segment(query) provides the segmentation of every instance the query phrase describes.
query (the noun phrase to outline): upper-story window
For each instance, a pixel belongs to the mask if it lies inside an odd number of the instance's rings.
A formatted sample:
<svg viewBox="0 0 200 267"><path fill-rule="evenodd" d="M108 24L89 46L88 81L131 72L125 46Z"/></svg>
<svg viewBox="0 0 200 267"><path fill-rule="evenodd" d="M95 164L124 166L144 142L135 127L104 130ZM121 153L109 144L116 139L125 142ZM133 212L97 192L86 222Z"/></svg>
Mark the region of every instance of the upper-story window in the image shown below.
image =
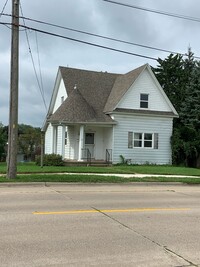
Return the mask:
<svg viewBox="0 0 200 267"><path fill-rule="evenodd" d="M62 96L61 99L61 105L64 101L64 96Z"/></svg>
<svg viewBox="0 0 200 267"><path fill-rule="evenodd" d="M140 94L140 108L148 108L149 96L148 94L142 94L144 93Z"/></svg>

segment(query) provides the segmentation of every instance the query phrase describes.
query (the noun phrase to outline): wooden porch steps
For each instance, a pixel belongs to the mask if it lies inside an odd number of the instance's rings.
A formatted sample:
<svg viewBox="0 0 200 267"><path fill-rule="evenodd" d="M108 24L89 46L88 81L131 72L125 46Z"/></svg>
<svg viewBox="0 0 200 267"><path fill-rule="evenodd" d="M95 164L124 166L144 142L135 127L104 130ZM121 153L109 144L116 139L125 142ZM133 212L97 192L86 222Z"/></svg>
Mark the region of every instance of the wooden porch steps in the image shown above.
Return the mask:
<svg viewBox="0 0 200 267"><path fill-rule="evenodd" d="M64 160L64 165L67 166L86 166L101 167L107 167L112 165L113 164L102 160L92 160L91 162L85 161L80 161L68 160Z"/></svg>

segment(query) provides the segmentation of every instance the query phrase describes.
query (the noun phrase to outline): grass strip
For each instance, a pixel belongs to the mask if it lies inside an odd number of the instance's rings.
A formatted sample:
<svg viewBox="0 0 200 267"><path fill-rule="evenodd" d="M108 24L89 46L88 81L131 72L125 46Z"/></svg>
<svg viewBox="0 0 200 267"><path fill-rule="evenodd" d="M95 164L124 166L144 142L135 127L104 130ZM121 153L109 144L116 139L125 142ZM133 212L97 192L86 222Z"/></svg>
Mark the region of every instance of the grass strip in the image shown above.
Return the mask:
<svg viewBox="0 0 200 267"><path fill-rule="evenodd" d="M166 182L170 183L173 182L178 182L188 184L200 184L200 178L191 178L183 177L185 178L169 177L142 177L126 178L114 176L106 176L96 175L88 174L90 175L68 174L62 174L64 175L57 174L51 175L53 174L34 174L28 175L24 174L26 175L17 175L17 178L8 180L6 177L0 177L0 183L4 183L27 182L52 182L73 183L113 183L146 182Z"/></svg>
<svg viewBox="0 0 200 267"><path fill-rule="evenodd" d="M42 169L40 166L36 166L34 162L29 163L19 163L17 166L18 173L60 173L97 173L101 174L102 173L108 173L113 174L111 173L132 174L137 173L142 174L175 175L196 176L200 176L200 169L194 168L179 167L175 166L163 165L125 165L127 166L121 165L117 165L105 167L83 166L62 166L58 167L54 166L44 166ZM6 174L6 163L0 163L0 174Z"/></svg>

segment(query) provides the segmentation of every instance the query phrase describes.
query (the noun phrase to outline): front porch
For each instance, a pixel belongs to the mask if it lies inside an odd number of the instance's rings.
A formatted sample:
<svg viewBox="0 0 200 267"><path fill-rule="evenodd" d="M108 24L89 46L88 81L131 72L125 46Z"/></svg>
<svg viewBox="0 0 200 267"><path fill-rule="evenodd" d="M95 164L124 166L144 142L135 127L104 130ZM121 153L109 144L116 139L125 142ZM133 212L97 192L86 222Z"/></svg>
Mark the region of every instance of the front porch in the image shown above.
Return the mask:
<svg viewBox="0 0 200 267"><path fill-rule="evenodd" d="M74 162L78 163L79 162L84 164L82 165L108 164L112 163L113 125L52 125L52 140L53 138L52 147L52 153L58 154L62 156L65 161L69 164L74 164Z"/></svg>

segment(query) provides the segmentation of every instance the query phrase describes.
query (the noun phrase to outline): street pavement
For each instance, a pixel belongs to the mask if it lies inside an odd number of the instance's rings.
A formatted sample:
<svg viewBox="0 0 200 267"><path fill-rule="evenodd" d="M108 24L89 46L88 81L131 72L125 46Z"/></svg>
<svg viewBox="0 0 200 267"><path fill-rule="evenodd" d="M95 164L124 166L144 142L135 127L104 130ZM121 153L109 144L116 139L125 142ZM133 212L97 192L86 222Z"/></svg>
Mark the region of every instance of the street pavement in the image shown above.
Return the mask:
<svg viewBox="0 0 200 267"><path fill-rule="evenodd" d="M0 189L0 267L33 267L38 266L53 267L76 266L150 266L161 267L200 266L200 236L199 232L200 216L200 186L191 186L179 184L152 184L148 183L134 184L47 184L2 185Z"/></svg>

